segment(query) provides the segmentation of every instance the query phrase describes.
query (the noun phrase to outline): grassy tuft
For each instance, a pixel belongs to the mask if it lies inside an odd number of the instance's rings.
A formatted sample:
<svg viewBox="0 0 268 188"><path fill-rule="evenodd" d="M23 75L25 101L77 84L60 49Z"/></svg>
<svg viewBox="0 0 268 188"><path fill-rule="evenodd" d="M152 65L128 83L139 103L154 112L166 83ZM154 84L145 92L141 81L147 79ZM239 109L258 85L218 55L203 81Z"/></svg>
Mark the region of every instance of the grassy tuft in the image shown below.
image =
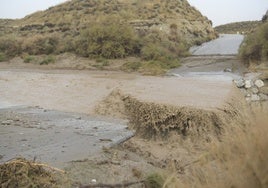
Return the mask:
<svg viewBox="0 0 268 188"><path fill-rule="evenodd" d="M163 177L159 174L157 173L156 173L149 175L145 180L145 187L148 188L162 188L164 184L164 180L165 181Z"/></svg>
<svg viewBox="0 0 268 188"><path fill-rule="evenodd" d="M141 68L142 64L140 61L137 61L133 62L128 62L124 63L122 67L120 68L124 71L129 72L135 72L139 70Z"/></svg>
<svg viewBox="0 0 268 188"><path fill-rule="evenodd" d="M0 53L0 62L6 61L7 59L5 54L1 52Z"/></svg>
<svg viewBox="0 0 268 188"><path fill-rule="evenodd" d="M35 58L33 56L27 55L23 58L24 63L29 63L35 60Z"/></svg>
<svg viewBox="0 0 268 188"><path fill-rule="evenodd" d="M240 48L239 55L243 62L247 63L248 64L252 62L257 63L261 61L265 61L268 60L268 23L265 23L259 27L251 34L246 37Z"/></svg>
<svg viewBox="0 0 268 188"><path fill-rule="evenodd" d="M135 54L139 51L139 42L136 35L131 27L125 24L121 24L116 21L111 23L95 23L89 28L83 31L81 35L78 39L76 43L76 52L81 55L87 57L101 57L109 59L122 58Z"/></svg>
<svg viewBox="0 0 268 188"><path fill-rule="evenodd" d="M53 63L55 63L55 57L51 55L47 56L45 58L41 60L39 64L42 65L47 65Z"/></svg>

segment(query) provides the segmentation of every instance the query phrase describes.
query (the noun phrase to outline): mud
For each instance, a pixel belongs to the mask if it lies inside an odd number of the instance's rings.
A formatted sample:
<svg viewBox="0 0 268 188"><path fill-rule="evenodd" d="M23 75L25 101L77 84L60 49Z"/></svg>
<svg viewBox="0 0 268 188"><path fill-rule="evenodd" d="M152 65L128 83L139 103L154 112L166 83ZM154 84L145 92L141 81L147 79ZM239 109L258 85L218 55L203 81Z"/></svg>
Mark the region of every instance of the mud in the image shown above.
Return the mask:
<svg viewBox="0 0 268 188"><path fill-rule="evenodd" d="M245 120L244 114L247 107L246 103L240 100L241 94L234 87L233 95L228 99L226 104L220 107L213 109L200 109L187 106L179 106L168 104L164 104L153 102L143 101L130 95L126 94L119 90L114 91L96 108L96 112L106 115L111 115L125 117L130 120L129 125L131 127L136 131L136 134L144 138L153 138L156 140L159 138L168 138L175 133L183 137L188 137L198 142L211 140L212 137L219 139L222 129L232 123L238 123L239 120ZM102 109L106 109L103 112ZM239 122L240 125L243 122Z"/></svg>
<svg viewBox="0 0 268 188"><path fill-rule="evenodd" d="M8 139L12 141L7 146L11 148L28 142L32 145L45 144L44 148L51 150L53 144L58 146L55 155L58 161L66 159L65 171L72 182L78 182L84 185L92 184L92 180L102 183L109 183L113 184L125 181L129 182L143 180L150 173L174 169L180 173L186 173L188 165L199 159L199 156L205 152L211 143L220 141L220 136L226 126L232 125L232 121L243 125L246 120L242 115L244 105L240 94L231 81L227 79L219 80L208 78L203 79L188 77L146 77L137 75L114 72L94 72L90 71L50 70L5 69L0 71L1 101L2 108L19 105L40 106L30 113L25 113L28 118L13 114L3 113L1 126L10 129L9 132L2 130L5 136L1 138L1 143L7 143ZM103 147L95 153L85 149L85 145L92 149L90 140L92 132L96 126L96 121L93 122L92 129L74 129L83 125L89 117L104 119L98 115L129 119L129 127L136 132L136 136L116 147L109 148L111 138L104 137L97 141L109 147ZM70 144L74 146L77 140L86 139L76 150L83 151L88 151L87 156L78 155L74 157L72 153L68 153L68 147L62 147L64 145L59 136L55 136L62 127L66 128L62 135L67 136ZM65 116L58 116L55 120L56 125L50 126L51 121L38 120L34 112L39 110L53 117L56 112L70 115L65 122ZM15 155L7 157L7 153L1 149L2 162ZM16 135L22 131L30 131L32 135ZM31 158L35 158L35 152L29 151ZM49 152L48 158L52 157L54 152ZM39 156L38 160L46 159ZM63 125L58 124L63 120ZM20 125L12 125L16 122ZM51 134L53 139L49 141ZM115 124L116 130L119 126ZM95 139L100 138L93 135ZM79 130L79 134L74 133Z"/></svg>
<svg viewBox="0 0 268 188"><path fill-rule="evenodd" d="M77 113L69 113L50 110L34 107L12 107L14 108L0 109L0 153L2 157L0 162L4 162L13 158L21 156L28 159L34 159L61 168L65 167L69 161L83 159L95 154L101 152L103 147L110 147L119 143L133 136L133 132L127 129L126 122L121 120L99 118Z"/></svg>

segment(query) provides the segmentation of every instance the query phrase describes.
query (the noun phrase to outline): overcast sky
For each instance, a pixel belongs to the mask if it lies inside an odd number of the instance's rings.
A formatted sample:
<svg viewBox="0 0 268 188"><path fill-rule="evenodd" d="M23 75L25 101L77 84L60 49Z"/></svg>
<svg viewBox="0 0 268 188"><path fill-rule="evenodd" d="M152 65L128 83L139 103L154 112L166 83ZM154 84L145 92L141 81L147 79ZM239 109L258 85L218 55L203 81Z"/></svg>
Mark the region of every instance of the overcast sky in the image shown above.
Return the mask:
<svg viewBox="0 0 268 188"><path fill-rule="evenodd" d="M232 22L242 21L257 20L261 20L262 16L265 14L268 8L268 0L188 0L189 3L193 6L197 8L202 14L206 16L211 20L212 20L214 26Z"/></svg>
<svg viewBox="0 0 268 188"><path fill-rule="evenodd" d="M204 15L208 17L212 21L214 26L227 23L239 21L260 20L268 8L268 0L188 0L189 3L195 7ZM44 10L50 7L66 1L67 0L0 0L0 18L22 18L27 15L36 11L40 10Z"/></svg>

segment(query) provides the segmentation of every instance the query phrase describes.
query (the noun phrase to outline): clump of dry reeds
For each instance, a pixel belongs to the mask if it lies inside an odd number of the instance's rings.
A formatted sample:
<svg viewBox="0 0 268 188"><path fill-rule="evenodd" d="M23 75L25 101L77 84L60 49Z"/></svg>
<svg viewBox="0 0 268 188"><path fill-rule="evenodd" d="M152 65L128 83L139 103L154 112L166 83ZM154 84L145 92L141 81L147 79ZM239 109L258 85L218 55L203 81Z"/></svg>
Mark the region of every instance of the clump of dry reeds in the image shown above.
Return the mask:
<svg viewBox="0 0 268 188"><path fill-rule="evenodd" d="M164 187L190 187L204 187L208 188L213 187L251 188L253 187L260 188L268 187L268 141L267 137L268 133L268 128L267 124L268 120L267 114L259 113L255 113L257 115L249 126L242 126L238 125L230 127L226 127L222 141L211 145L211 148L208 154L199 159L199 162L194 164L187 169L186 174L176 176L172 176L172 178L168 178Z"/></svg>
<svg viewBox="0 0 268 188"><path fill-rule="evenodd" d="M37 163L33 161L29 161L23 158L17 158L0 165L0 187L4 188L11 187L58 187L58 183L57 174L60 173L60 174L64 173L64 172L58 169L57 169L44 164Z"/></svg>

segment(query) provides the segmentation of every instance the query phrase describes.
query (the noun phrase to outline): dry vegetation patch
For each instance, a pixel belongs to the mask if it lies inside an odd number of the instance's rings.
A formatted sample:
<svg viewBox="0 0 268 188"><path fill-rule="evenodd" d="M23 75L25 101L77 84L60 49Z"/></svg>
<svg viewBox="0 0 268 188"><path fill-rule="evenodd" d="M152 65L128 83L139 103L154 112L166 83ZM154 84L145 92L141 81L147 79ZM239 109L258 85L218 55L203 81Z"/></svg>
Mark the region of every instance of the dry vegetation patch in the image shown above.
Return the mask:
<svg viewBox="0 0 268 188"><path fill-rule="evenodd" d="M216 34L211 26L211 22L185 0L181 1L172 0L168 1L155 0L151 1L136 1L130 0L126 1L116 0L109 1L105 0L87 0L83 1L77 0L71 0L46 10L37 12L22 19L14 20L0 20L0 30L3 31L0 35L0 61L5 61L16 56L20 56L26 53L30 55L37 55L46 54L48 55L69 52L82 56L90 58L104 58L108 59L121 58L132 56L140 57L146 63L140 68L135 68L135 65L129 66L131 71L141 71L147 74L161 74L167 69L173 68L179 65L178 61L179 57L185 56L190 45L215 38Z"/></svg>
<svg viewBox="0 0 268 188"><path fill-rule="evenodd" d="M0 165L0 184L2 188L15 187L27 188L30 187L59 187L63 186L63 179L60 180L60 176L62 178L64 173L64 171L54 168L44 164L37 163L33 161L29 161L23 158L17 158Z"/></svg>

